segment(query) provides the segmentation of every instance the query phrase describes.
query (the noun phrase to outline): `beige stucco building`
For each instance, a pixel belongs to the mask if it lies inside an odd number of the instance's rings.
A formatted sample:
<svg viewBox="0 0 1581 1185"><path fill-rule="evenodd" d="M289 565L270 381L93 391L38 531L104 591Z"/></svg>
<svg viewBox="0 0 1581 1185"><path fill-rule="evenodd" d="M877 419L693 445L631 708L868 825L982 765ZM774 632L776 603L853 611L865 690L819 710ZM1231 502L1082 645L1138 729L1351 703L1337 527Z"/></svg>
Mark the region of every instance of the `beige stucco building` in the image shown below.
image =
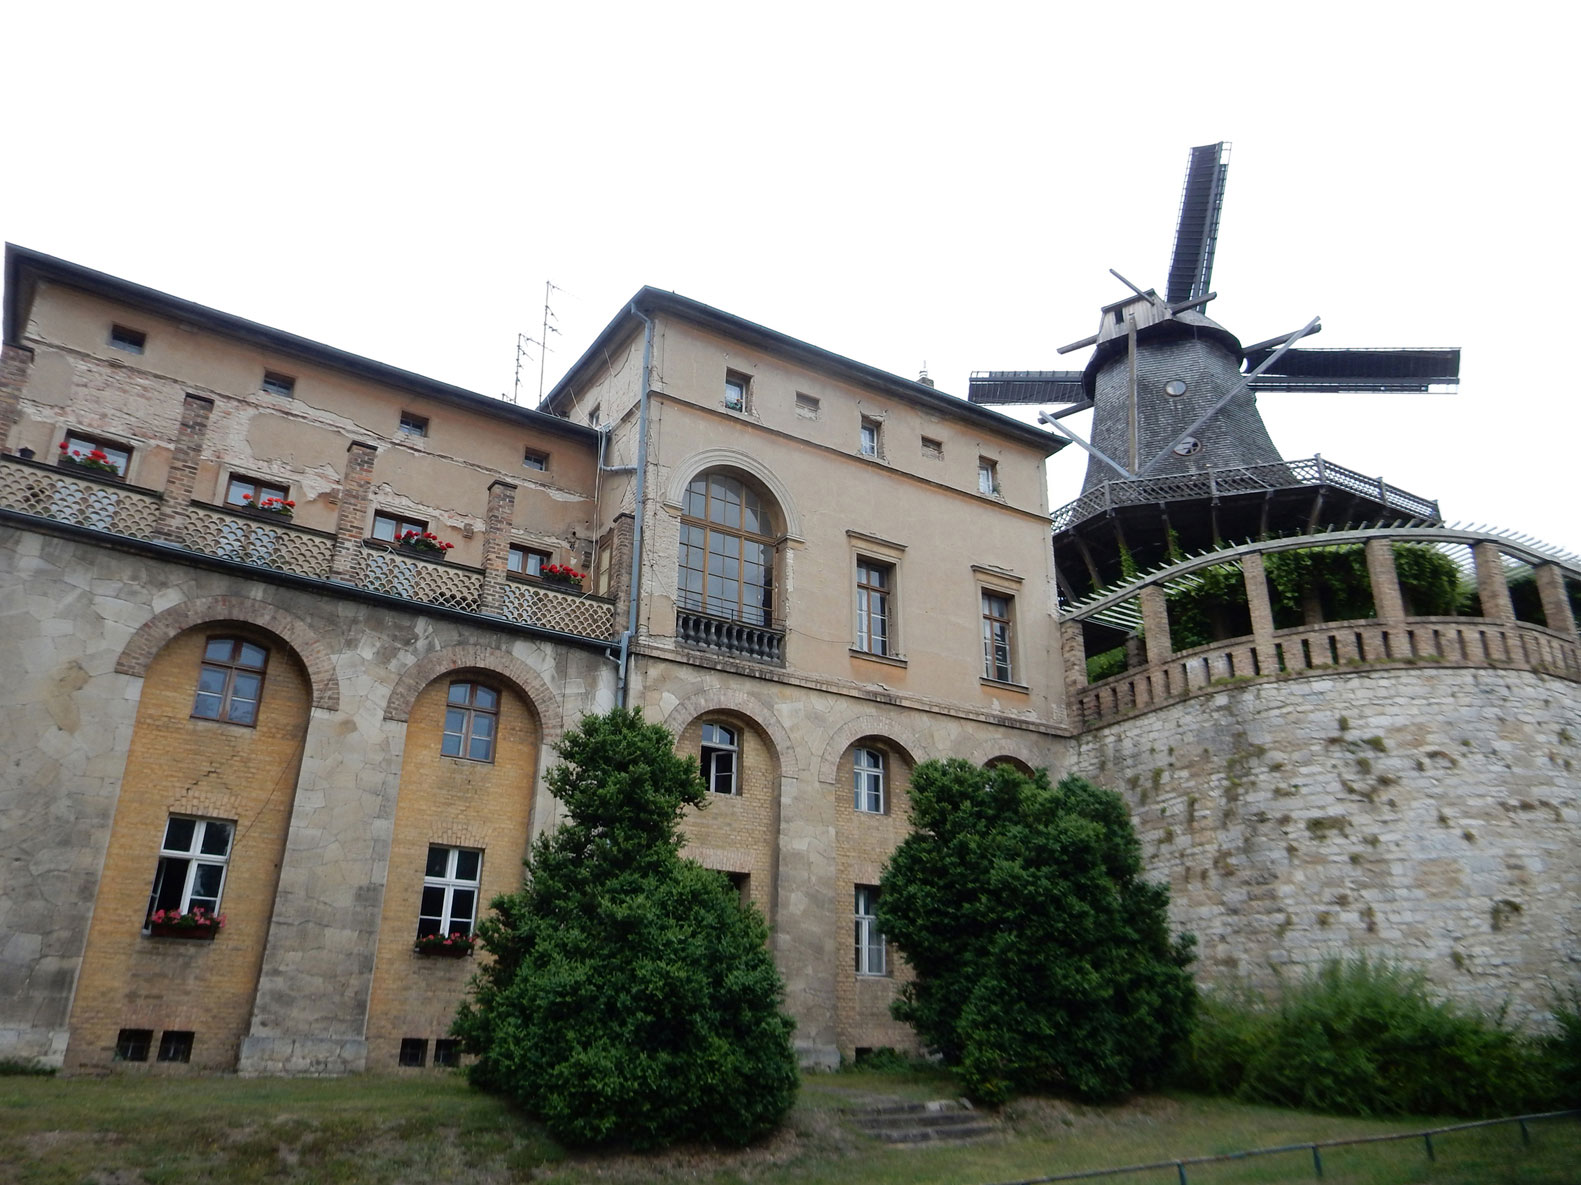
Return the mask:
<svg viewBox="0 0 1581 1185"><path fill-rule="evenodd" d="M686 824L689 855L731 877L768 918L804 1060L823 1065L864 1048L913 1043L887 1010L904 967L870 923L882 863L904 835L910 770L924 758L953 756L1088 773L1128 795L1156 875L1171 880L1178 920L1203 936L1207 975L1261 977L1353 948L1397 952L1471 1000L1510 994L1538 1013L1545 982L1581 954L1575 910L1580 660L1563 589L1581 574L1561 559L1466 535L1488 574L1482 619L1424 623L1387 596L1393 568L1374 566L1379 619L1276 631L1253 597L1253 635L1175 655L1159 613L1168 573L1146 575L1110 598L1148 618L1150 646L1124 675L1088 685L1081 622L1106 606L1056 604L1044 466L1056 443L1046 432L678 296L642 289L535 411L477 395L13 246L8 249L0 439L0 1055L67 1067L331 1073L453 1061L447 1026L474 962L418 940L469 929L491 895L514 886L530 839L557 822L544 777L557 738L586 712L638 705L699 759L714 794ZM1545 622L1523 622L1497 593L1500 556L1532 565L1545 592ZM225 927L172 930L154 915L222 912ZM1567 885L1559 910L1525 907L1550 885ZM1257 583L1262 551L1230 556ZM1381 557L1399 531L1356 539Z"/></svg>

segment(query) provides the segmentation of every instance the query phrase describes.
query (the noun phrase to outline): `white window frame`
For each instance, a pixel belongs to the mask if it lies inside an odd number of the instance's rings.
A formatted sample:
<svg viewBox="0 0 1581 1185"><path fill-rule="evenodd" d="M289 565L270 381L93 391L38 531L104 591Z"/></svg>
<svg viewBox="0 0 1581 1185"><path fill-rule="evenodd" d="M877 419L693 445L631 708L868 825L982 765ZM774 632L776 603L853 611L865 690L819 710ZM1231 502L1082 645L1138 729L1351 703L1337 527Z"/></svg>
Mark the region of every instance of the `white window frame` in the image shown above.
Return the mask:
<svg viewBox="0 0 1581 1185"><path fill-rule="evenodd" d="M875 418L863 416L860 423L859 436L859 451L862 456L878 459L882 456L882 422Z"/></svg>
<svg viewBox="0 0 1581 1185"><path fill-rule="evenodd" d="M712 793L729 796L739 796L741 789L740 777L741 731L737 726L717 721L704 721L701 727L700 761L703 779Z"/></svg>
<svg viewBox="0 0 1581 1185"><path fill-rule="evenodd" d="M870 976L886 976L888 972L885 939L878 927L876 912L879 890L876 886L856 885L854 897L855 945L855 974Z"/></svg>
<svg viewBox="0 0 1581 1185"><path fill-rule="evenodd" d="M985 495L994 496L1000 492L1000 487L997 462L990 458L980 456L978 462L978 492Z"/></svg>
<svg viewBox="0 0 1581 1185"><path fill-rule="evenodd" d="M854 808L858 813L884 814L886 810L886 784L887 761L883 751L872 747L860 746L853 750L853 774Z"/></svg>
<svg viewBox="0 0 1581 1185"><path fill-rule="evenodd" d="M159 851L159 856L144 923L145 928L151 924L149 919L156 910L175 908L182 916L192 911L200 869L218 869L218 883L203 886L214 891L196 894L198 906L211 916L219 915L231 851L235 841L236 821L204 818L184 815L170 815L167 820ZM194 825L187 848L171 847L172 824L191 821ZM178 905L160 904L161 897L170 898L165 883L171 875L181 876L182 882ZM223 852L204 851L205 846L214 846L213 837L222 835ZM177 863L185 864L178 872Z"/></svg>
<svg viewBox="0 0 1581 1185"><path fill-rule="evenodd" d="M430 843L419 905L418 939L435 934L447 937L454 933L472 934L475 926L477 907L480 892L483 850ZM430 889L443 891L441 910L436 914L427 909ZM473 876L469 878L461 874L462 855L477 857ZM456 906L457 893L471 893L471 911L458 912ZM445 853L443 872L430 872L436 851Z"/></svg>
<svg viewBox="0 0 1581 1185"><path fill-rule="evenodd" d="M722 405L727 410L745 413L748 409L750 387L750 376L734 371L727 371L725 378Z"/></svg>

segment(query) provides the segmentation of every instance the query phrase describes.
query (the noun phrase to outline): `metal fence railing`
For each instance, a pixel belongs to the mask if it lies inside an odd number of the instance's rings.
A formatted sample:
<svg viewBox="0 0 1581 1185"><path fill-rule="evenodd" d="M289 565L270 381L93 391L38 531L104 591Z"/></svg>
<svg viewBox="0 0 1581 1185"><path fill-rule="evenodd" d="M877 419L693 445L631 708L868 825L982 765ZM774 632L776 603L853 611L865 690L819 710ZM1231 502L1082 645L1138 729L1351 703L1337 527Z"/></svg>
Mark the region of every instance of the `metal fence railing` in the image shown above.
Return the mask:
<svg viewBox="0 0 1581 1185"><path fill-rule="evenodd" d="M1322 1179L1324 1172L1322 1152L1326 1149L1369 1144L1422 1140L1427 1160L1437 1160L1432 1137L1460 1131L1513 1124L1518 1124L1523 1144L1530 1144L1529 1124L1539 1121L1571 1117L1581 1118L1581 1110L1564 1110L1465 1123L1403 1133L1301 1143L1207 1156L1178 1158L1148 1163L1051 1175L1001 1183L997 1185L1039 1185L1176 1169L1180 1185L1190 1185L1188 1171L1192 1167L1281 1154L1302 1153L1310 1155L1315 1176Z"/></svg>

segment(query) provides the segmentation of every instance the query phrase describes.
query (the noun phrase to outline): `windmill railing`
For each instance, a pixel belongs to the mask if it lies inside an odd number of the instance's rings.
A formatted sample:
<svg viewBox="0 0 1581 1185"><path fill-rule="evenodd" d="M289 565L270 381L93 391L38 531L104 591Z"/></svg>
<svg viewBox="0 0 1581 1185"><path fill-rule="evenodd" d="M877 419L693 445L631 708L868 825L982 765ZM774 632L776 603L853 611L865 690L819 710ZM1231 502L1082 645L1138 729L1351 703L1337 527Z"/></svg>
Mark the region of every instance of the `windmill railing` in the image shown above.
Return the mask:
<svg viewBox="0 0 1581 1185"><path fill-rule="evenodd" d="M1531 540L1482 529L1432 526L1376 528L1256 541L1188 557L1091 596L1060 615L1068 663L1068 708L1073 723L1089 726L1241 684L1386 667L1519 669L1581 682L1581 635L1576 607L1581 604L1581 557L1548 548ZM1291 550L1365 547L1374 618L1317 622L1275 630L1264 564L1267 555ZM1191 585L1203 569L1239 566L1244 576L1251 633L1177 651L1172 648L1168 598L1171 591ZM1465 574L1476 581L1481 616L1430 616L1409 612L1392 559L1399 543L1433 548L1470 562ZM1089 683L1082 663L1084 621L1135 631L1127 649L1132 665L1126 671ZM1518 616L1509 581L1516 576L1530 579L1536 594Z"/></svg>
<svg viewBox="0 0 1581 1185"><path fill-rule="evenodd" d="M1404 517L1430 522L1440 521L1439 504L1391 485L1382 478L1363 475L1317 456L1308 459L1163 475L1106 482L1055 511L1050 519L1056 533L1094 516L1124 506L1204 499L1302 487L1329 486L1375 500Z"/></svg>

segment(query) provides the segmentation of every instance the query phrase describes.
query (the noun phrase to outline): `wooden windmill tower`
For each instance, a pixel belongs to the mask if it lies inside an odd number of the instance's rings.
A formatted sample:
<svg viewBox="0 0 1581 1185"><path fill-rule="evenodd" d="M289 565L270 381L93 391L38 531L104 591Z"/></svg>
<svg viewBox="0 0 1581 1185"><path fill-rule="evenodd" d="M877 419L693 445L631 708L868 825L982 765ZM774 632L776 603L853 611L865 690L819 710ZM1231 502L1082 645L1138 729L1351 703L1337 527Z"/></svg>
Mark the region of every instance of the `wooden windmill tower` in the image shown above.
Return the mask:
<svg viewBox="0 0 1581 1185"><path fill-rule="evenodd" d="M1228 165L1228 145L1221 143L1192 148L1165 296L1138 287L1114 272L1131 294L1103 308L1097 333L1059 349L1060 353L1094 347L1084 371L978 372L971 377L969 400L985 404L1038 404L1060 409L1039 413L1042 421L1090 454L1082 497L1054 515L1056 564L1064 594L1075 596L1118 579L1131 563L1144 568L1163 560L1174 546L1196 551L1230 540L1364 522L1437 522L1437 504L1320 459L1285 461L1257 412L1256 395L1265 392L1421 392L1452 387L1458 381L1459 349L1297 349L1295 343L1321 330L1318 318L1292 333L1246 346L1200 310L1216 297L1209 287ZM1060 421L1088 408L1094 412L1091 440L1084 440Z"/></svg>

